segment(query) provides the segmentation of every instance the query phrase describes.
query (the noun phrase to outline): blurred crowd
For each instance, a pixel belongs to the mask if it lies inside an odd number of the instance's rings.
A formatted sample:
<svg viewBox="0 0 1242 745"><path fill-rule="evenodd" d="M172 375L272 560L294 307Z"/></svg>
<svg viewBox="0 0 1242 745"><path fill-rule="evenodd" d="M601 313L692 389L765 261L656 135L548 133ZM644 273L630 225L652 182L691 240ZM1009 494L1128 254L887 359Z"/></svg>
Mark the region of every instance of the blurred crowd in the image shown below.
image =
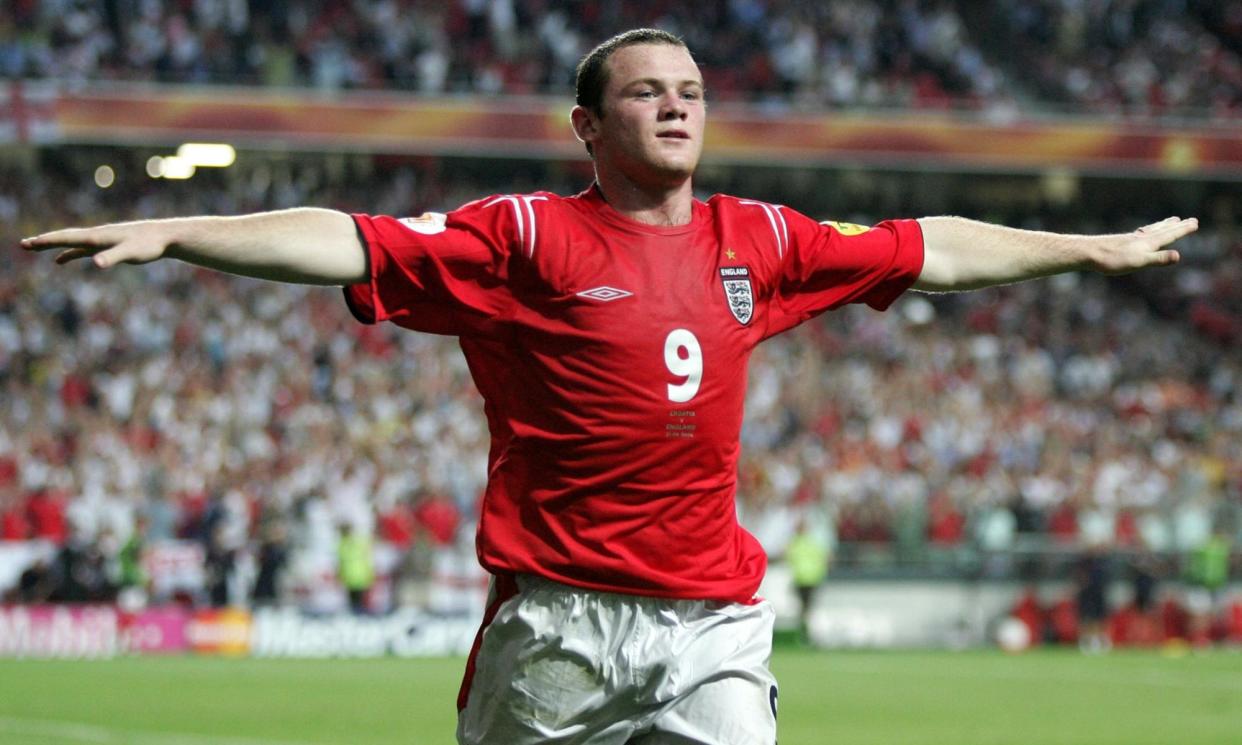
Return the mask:
<svg viewBox="0 0 1242 745"><path fill-rule="evenodd" d="M1026 71L1040 98L1071 103L1091 113L1123 112L1156 114L1205 108L1221 119L1236 118L1242 99L1242 2L1213 0L1112 0L1104 2L1047 0L1007 0L992 20L1004 29L1013 61Z"/></svg>
<svg viewBox="0 0 1242 745"><path fill-rule="evenodd" d="M259 283L167 262L100 272L85 264L55 267L51 257L9 252L0 282L0 541L44 540L61 555L21 583L32 599L91 599L143 580L142 547L177 539L199 545L206 568L200 601L222 603L290 599L342 574L360 539L386 546L386 566L356 571L417 578L472 562L473 526L486 473L487 424L463 358L453 339L356 324L336 290ZM907 295L885 314L851 306L761 345L752 360L738 492L740 517L774 557L782 557L801 524L827 538L838 562L863 561L875 549L898 565L922 566L963 550L983 558L979 570L1004 576L1025 546L1075 551L1098 546L1186 556L1213 540L1242 544L1242 364L1237 339L1198 323L1193 309L1206 303L1228 319L1239 298L1242 244L1225 243L1210 267L1184 265L1158 295L1100 277L1075 275L959 296ZM436 160L418 166L345 168L329 179L324 168L261 167L220 181L170 187L149 179L105 190L58 177L52 167L0 174L3 245L53 226L196 213L230 214L302 204L400 214L451 207L503 187L447 174ZM546 185L564 194L586 185L568 177Z"/></svg>
<svg viewBox="0 0 1242 745"><path fill-rule="evenodd" d="M937 301L911 295L886 316L852 309L827 322L761 347L754 367L745 438L753 458L744 468L741 507L773 554L788 540L799 504L824 505L837 542L894 546L899 557L919 562L935 549L970 544L983 553L1007 554L1035 536L1069 550L1099 546L1177 553L1195 551L1218 531L1236 540L1242 503L1242 410L1236 393L1241 370L1237 355L1151 313L1142 298L1117 292L1097 277L1070 276Z"/></svg>
<svg viewBox="0 0 1242 745"><path fill-rule="evenodd" d="M187 0L173 4L151 0L12 0L0 20L0 77L57 79L73 84L112 80L312 87L320 89L391 89L433 94L570 94L575 64L588 49L611 34L637 26L659 26L684 36L703 68L713 101L745 100L777 107L964 107L1010 116L1021 106L1138 114L1178 113L1230 119L1242 106L1242 0L1011 0L985 4L945 0L841 0L837 2L724 0L696 3L578 0L337 0L333 2L228 0Z"/></svg>

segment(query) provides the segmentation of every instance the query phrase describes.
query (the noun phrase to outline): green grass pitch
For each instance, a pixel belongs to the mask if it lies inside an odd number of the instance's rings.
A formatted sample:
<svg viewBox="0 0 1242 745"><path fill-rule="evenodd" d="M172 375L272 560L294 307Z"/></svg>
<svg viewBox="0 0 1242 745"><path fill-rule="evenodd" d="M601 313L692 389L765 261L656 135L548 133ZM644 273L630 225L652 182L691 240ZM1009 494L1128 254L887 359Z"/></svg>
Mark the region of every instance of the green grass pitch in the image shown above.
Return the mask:
<svg viewBox="0 0 1242 745"><path fill-rule="evenodd" d="M1154 652L1127 652L1089 658L1070 651L1041 651L1012 657L998 652L812 652L778 648L772 664L781 684L779 727L780 745L1221 745L1242 743L1242 654L1235 650L1170 656ZM290 661L175 657L82 661L0 660L0 743L7 745L292 745L453 744L454 705L462 659Z"/></svg>

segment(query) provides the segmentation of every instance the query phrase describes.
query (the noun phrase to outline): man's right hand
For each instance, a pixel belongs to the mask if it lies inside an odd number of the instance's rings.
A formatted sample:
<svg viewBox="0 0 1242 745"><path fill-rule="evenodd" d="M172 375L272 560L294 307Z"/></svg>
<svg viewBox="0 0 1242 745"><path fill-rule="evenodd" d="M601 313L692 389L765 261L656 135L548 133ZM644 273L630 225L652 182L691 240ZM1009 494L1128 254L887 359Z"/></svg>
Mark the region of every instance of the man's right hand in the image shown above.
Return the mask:
<svg viewBox="0 0 1242 745"><path fill-rule="evenodd" d="M98 268L108 268L119 263L142 264L157 260L165 255L170 243L166 232L158 222L143 222L112 224L89 228L72 228L57 230L21 240L21 247L27 250L38 251L65 249L55 257L56 264L64 264L78 259L90 257Z"/></svg>
<svg viewBox="0 0 1242 745"><path fill-rule="evenodd" d="M206 216L162 219L108 224L96 227L60 229L22 240L20 246L29 251L61 250L54 260L59 264L90 257L99 268L108 268L121 263L142 264L168 257L211 269L260 279L318 285L349 285L369 279L367 257L352 217L339 211L307 207L237 216Z"/></svg>

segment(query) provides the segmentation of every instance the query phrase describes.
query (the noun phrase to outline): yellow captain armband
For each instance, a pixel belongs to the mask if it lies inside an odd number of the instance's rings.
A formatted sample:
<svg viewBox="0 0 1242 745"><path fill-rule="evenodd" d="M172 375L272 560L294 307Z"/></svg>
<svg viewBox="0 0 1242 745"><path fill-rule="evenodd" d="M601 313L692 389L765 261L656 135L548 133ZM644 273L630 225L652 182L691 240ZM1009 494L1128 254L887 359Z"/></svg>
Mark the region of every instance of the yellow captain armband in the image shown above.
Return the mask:
<svg viewBox="0 0 1242 745"><path fill-rule="evenodd" d="M871 229L870 227L852 223L833 221L822 221L821 224L832 227L845 236L852 236L864 233Z"/></svg>

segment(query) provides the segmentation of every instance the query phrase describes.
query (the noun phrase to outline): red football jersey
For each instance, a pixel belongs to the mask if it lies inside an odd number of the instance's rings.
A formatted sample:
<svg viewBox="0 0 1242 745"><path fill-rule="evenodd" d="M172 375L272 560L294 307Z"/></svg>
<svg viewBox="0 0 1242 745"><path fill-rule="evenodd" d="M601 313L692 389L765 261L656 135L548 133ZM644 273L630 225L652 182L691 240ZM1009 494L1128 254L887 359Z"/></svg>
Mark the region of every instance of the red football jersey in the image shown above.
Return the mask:
<svg viewBox="0 0 1242 745"><path fill-rule="evenodd" d="M884 309L916 280L923 264L922 235L916 221L892 221L864 230L824 225L782 206L724 196L694 202L690 224L664 228L635 222L611 208L596 187L568 199L549 193L495 196L472 202L447 215L429 213L417 218L354 216L369 255L370 282L344 288L351 310L363 323L390 321L415 330L457 335L484 402L492 440L477 545L480 561L492 573L531 573L585 588L651 596L746 601L752 599L765 571L766 557L758 542L737 523L734 498L748 360L754 345L823 311L854 301Z"/></svg>

